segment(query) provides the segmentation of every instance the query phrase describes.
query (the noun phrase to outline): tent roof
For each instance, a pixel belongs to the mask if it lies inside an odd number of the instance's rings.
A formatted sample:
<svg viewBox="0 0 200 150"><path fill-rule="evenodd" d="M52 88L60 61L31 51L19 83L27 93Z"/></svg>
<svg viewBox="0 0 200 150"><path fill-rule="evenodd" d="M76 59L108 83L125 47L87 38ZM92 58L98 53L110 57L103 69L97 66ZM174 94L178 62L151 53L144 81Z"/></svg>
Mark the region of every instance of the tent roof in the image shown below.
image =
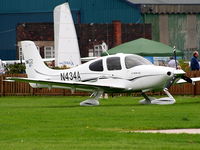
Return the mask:
<svg viewBox="0 0 200 150"><path fill-rule="evenodd" d="M128 42L125 43L110 49L108 52L110 54L122 53L137 54L143 56L159 56L157 57L164 56L172 56L173 54L173 48L167 45L160 42L155 41L142 38ZM183 53L181 51L176 49L176 55L179 56L183 56ZM104 52L103 55L106 55Z"/></svg>

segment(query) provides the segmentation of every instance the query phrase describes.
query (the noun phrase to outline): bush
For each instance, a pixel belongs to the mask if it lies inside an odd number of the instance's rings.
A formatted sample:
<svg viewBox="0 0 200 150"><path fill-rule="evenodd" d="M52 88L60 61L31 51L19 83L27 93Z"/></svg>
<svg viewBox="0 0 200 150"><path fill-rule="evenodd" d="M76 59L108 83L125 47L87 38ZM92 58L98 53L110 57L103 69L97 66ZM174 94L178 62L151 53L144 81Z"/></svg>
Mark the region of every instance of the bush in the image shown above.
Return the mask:
<svg viewBox="0 0 200 150"><path fill-rule="evenodd" d="M11 74L24 73L25 73L25 65L23 64L18 63L20 64L15 63L17 64L12 64L6 65L5 69L6 73Z"/></svg>

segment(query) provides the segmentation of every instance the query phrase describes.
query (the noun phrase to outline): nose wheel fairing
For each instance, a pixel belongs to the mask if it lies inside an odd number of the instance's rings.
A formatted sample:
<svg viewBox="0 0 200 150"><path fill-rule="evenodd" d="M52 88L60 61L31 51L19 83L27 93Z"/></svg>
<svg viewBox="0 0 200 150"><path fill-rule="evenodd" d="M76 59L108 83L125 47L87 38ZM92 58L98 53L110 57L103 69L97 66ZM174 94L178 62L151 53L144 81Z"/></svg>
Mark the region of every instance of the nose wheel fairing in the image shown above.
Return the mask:
<svg viewBox="0 0 200 150"><path fill-rule="evenodd" d="M167 88L163 89L163 90L166 94L168 97L161 98L157 99L153 97L149 97L144 93L142 93L142 96L146 99L140 100L141 105L142 104L154 104L165 105L174 104L176 101L174 98L169 92Z"/></svg>

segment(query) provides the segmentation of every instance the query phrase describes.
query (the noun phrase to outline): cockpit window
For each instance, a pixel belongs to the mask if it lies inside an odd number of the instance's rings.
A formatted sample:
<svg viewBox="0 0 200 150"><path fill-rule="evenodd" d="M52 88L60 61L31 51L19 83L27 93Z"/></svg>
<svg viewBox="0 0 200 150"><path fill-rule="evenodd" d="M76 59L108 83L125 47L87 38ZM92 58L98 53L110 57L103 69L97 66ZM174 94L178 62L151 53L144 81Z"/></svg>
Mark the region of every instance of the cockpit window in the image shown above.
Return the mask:
<svg viewBox="0 0 200 150"><path fill-rule="evenodd" d="M103 63L101 58L100 60L98 60L94 62L89 65L89 69L92 71L103 71Z"/></svg>
<svg viewBox="0 0 200 150"><path fill-rule="evenodd" d="M137 66L142 65L151 65L152 63L146 59L140 56L134 55L129 55L131 56L126 56L125 59L125 65L127 69Z"/></svg>
<svg viewBox="0 0 200 150"><path fill-rule="evenodd" d="M120 57L109 57L109 59L108 57L106 61L108 70L121 70L122 69L120 61Z"/></svg>

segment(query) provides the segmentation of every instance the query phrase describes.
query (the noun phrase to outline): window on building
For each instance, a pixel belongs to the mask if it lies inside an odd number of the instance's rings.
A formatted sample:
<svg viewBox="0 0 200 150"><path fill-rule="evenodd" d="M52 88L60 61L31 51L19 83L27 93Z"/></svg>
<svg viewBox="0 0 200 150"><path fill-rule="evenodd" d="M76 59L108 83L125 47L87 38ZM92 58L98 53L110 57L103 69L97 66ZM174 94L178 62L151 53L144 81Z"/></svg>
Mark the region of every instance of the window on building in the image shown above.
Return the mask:
<svg viewBox="0 0 200 150"><path fill-rule="evenodd" d="M101 58L100 60L98 60L94 62L89 65L89 69L92 71L103 71L103 63Z"/></svg>
<svg viewBox="0 0 200 150"><path fill-rule="evenodd" d="M108 57L106 61L108 70L121 70L122 69L120 59L120 57L109 57L109 59Z"/></svg>
<svg viewBox="0 0 200 150"><path fill-rule="evenodd" d="M44 49L44 58L54 58L55 56L55 52L53 46L45 46Z"/></svg>
<svg viewBox="0 0 200 150"><path fill-rule="evenodd" d="M94 45L94 56L101 56L102 52L102 46L100 45Z"/></svg>
<svg viewBox="0 0 200 150"><path fill-rule="evenodd" d="M89 49L88 51L88 55L89 57L93 57L94 55L94 50L93 49Z"/></svg>
<svg viewBox="0 0 200 150"><path fill-rule="evenodd" d="M18 56L20 57L17 59L21 60L25 60L24 59L22 51L22 47L19 47L18 53L19 51L18 55L19 54Z"/></svg>

